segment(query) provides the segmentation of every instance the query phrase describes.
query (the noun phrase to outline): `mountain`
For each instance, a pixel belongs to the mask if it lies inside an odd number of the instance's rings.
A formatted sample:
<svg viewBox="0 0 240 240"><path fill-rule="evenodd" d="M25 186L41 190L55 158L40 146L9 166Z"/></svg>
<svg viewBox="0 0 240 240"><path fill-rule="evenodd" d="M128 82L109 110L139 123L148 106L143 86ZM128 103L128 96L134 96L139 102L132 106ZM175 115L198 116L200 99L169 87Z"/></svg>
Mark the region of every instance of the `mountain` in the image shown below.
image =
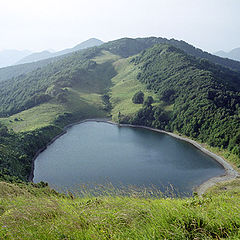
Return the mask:
<svg viewBox="0 0 240 240"><path fill-rule="evenodd" d="M76 51L82 50L85 49L92 47L99 46L103 44L104 42L98 39L94 38L91 38L79 44L74 47L69 49L65 49L65 50L54 53L55 56L58 56L69 53Z"/></svg>
<svg viewBox="0 0 240 240"><path fill-rule="evenodd" d="M16 65L21 64L29 63L39 61L44 59L51 58L51 57L53 53L52 53L48 51L43 51L41 52L33 53L27 56L16 62Z"/></svg>
<svg viewBox="0 0 240 240"><path fill-rule="evenodd" d="M213 53L213 54L223 58L227 58L227 52L225 52L221 50L220 51Z"/></svg>
<svg viewBox="0 0 240 240"><path fill-rule="evenodd" d="M36 184L27 182L32 176L34 159L37 153L44 149L51 140L64 132L67 125L89 118L111 118L114 122L148 126L181 134L195 140L221 155L234 164L236 169L240 167L240 75L226 66L230 66L238 70L238 62L220 58L201 51L181 41L154 38L136 39L123 38L94 47L34 63L19 65L29 70L0 83L0 167L1 227L0 238L5 239L87 239L123 239L239 239L239 197L239 178L218 185L200 198L195 194L191 198L174 199L174 195L166 198L159 193L159 199L153 195L152 189L144 188L142 192L137 188L133 187L119 191L111 187L106 189L101 185L92 194L85 185L80 194L60 194L50 188L43 182ZM134 104L133 97L140 92L144 98L143 103ZM126 146L130 142L126 138Z"/></svg>
<svg viewBox="0 0 240 240"><path fill-rule="evenodd" d="M58 60L61 56L54 58L50 58L42 60L35 62L28 63L24 64L15 65L7 67L0 68L0 82L3 81L7 80L20 75L30 73L30 72L42 67L45 66L50 63Z"/></svg>
<svg viewBox="0 0 240 240"><path fill-rule="evenodd" d="M203 51L194 47L183 41L179 41L174 39L169 40L165 38L148 37L150 38L136 38L138 39L125 38L109 42L97 47L102 49L107 48L105 49L111 48L111 51L124 57L130 56L132 54L136 54L158 43L165 44L169 44L185 51L186 53L199 58L203 58L208 60L213 63L221 65L232 69L233 70L240 72L240 63L237 61L222 58ZM18 65L0 69L0 82L22 74L26 74L38 68L41 68L49 64L62 58L66 57L65 54L72 54L66 52L73 51L68 49L60 53L64 55L62 55L55 57L35 62ZM81 43L80 46L73 47L75 50L81 48ZM93 40L95 43L97 41ZM98 42L99 44L102 42ZM84 47L86 46L84 43Z"/></svg>
<svg viewBox="0 0 240 240"><path fill-rule="evenodd" d="M0 68L12 65L16 62L23 58L24 57L25 57L32 53L31 52L27 50L19 51L20 50L16 50L12 49L14 50L6 50L0 51Z"/></svg>
<svg viewBox="0 0 240 240"><path fill-rule="evenodd" d="M232 59L238 61L240 61L240 48L236 48L234 49L229 52L220 51L213 53L216 55L220 57Z"/></svg>
<svg viewBox="0 0 240 240"><path fill-rule="evenodd" d="M43 51L38 53L34 53L30 55L25 57L16 63L17 64L22 64L34 62L42 60L59 56L76 51L100 45L104 43L100 40L95 38L91 38L79 44L72 48L71 48L56 52L53 53L48 51Z"/></svg>
<svg viewBox="0 0 240 240"><path fill-rule="evenodd" d="M71 54L71 52L78 51L82 50L91 46L95 46L101 45L102 41L93 38L79 44L73 48L64 50L59 52L54 52L46 51L39 53L35 53L30 55L24 60L22 60L23 62L28 61L26 62L31 61L29 63L25 63L12 66L8 67L0 68L0 82L20 75L29 73L30 72L49 64L60 59L61 57L65 57L66 54ZM46 59L40 60L36 59L40 57L46 57Z"/></svg>
<svg viewBox="0 0 240 240"><path fill-rule="evenodd" d="M0 82L0 133L1 137L0 156L0 166L7 175L16 176L26 180L29 175L34 154L48 142L54 136L60 133L65 125L87 118L99 118L111 116L113 121L138 125L143 125L170 131L176 131L204 143L227 150L236 156L239 167L240 145L240 77L238 73L220 65L211 62L203 58L197 58L172 45L163 43L159 45L157 38L147 38L145 39L121 39L103 44L103 45L67 54L29 73L20 75L7 81ZM131 99L139 91L143 91L145 98L144 104L134 104ZM151 96L155 103L152 104Z"/></svg>
<svg viewBox="0 0 240 240"><path fill-rule="evenodd" d="M203 59L198 59L186 54L181 50L168 45L156 45L138 56L132 60L140 70L137 77L140 82L146 84L147 89L154 91L165 104L156 108L146 106L129 121L133 124L146 125L157 128L164 128L171 131L175 131L207 143L212 146L218 146L232 148L232 143L234 136L240 136L240 117L239 119L240 110L239 106L240 100L240 76L237 74L227 69L211 63ZM164 111L165 105L173 105L171 114L169 115ZM240 154L240 148L238 145L238 154Z"/></svg>

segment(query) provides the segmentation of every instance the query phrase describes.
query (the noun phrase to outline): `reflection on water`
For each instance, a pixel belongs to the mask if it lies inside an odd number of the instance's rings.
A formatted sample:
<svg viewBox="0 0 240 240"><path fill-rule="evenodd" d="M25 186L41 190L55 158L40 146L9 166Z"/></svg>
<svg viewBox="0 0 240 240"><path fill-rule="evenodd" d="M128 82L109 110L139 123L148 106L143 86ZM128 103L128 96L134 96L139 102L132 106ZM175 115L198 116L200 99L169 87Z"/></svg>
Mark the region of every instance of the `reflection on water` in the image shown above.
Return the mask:
<svg viewBox="0 0 240 240"><path fill-rule="evenodd" d="M101 122L85 122L69 129L67 133L59 138L37 157L35 163L34 178L34 182L45 181L57 189L76 189L76 186L84 184L91 186L98 184L106 185L110 183L114 186L120 188L131 185L141 189L153 187L165 192L167 187L172 186L180 193L191 193L193 187L200 184L210 178L224 173L224 169L215 161L190 144L165 134L154 132L146 129L126 127L121 127Z"/></svg>

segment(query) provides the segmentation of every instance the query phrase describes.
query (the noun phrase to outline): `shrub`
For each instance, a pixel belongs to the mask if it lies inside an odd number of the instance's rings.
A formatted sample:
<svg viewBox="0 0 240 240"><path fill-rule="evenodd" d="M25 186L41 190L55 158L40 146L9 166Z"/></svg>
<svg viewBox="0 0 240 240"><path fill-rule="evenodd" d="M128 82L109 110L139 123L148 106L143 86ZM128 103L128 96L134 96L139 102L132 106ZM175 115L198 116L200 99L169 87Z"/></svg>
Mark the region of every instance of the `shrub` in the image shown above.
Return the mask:
<svg viewBox="0 0 240 240"><path fill-rule="evenodd" d="M136 104L142 104L144 100L144 93L141 91L140 91L136 93L135 94L132 99L132 102Z"/></svg>

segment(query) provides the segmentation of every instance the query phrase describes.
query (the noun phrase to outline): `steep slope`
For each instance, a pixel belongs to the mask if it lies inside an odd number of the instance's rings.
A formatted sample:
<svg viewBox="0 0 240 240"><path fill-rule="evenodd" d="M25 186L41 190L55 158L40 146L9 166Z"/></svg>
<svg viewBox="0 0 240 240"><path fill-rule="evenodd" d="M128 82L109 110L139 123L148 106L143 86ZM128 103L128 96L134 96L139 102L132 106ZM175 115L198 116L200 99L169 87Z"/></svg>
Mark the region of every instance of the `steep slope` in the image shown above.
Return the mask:
<svg viewBox="0 0 240 240"><path fill-rule="evenodd" d="M35 75L30 75L18 81L10 83L4 92L10 96L7 101L14 102L12 110L17 108L19 113L6 118L0 118L0 175L6 179L17 177L26 181L30 173L31 169L32 160L37 150L43 147L55 136L63 131L62 127L70 123L89 118L102 118L108 116L108 112L102 98L112 84L111 79L116 73L112 63L120 57L107 52L104 52L97 55L82 55L80 60L77 53L70 57L66 62L62 61L53 68L47 68L45 72L35 72ZM20 112L19 108L29 108ZM9 129L13 129L13 131L7 131L6 125ZM7 106L6 100L4 105ZM93 61L90 57L94 57Z"/></svg>
<svg viewBox="0 0 240 240"><path fill-rule="evenodd" d="M219 51L215 53L214 54L220 57L232 59L238 61L240 61L240 48L236 48L234 49L233 49L229 52Z"/></svg>
<svg viewBox="0 0 240 240"><path fill-rule="evenodd" d="M31 138L25 138L28 134L41 137L45 133L42 143L47 143L49 130L56 132L67 124L88 118L101 117L107 117L111 113L114 121L144 125L179 132L198 140L220 148L227 149L239 157L240 151L239 147L240 131L239 126L240 102L239 87L240 80L237 73L221 66L211 63L204 59L198 59L170 45L159 44L152 47L157 38L149 38L148 41L129 39L122 39L104 44L102 46L76 52L29 73L0 83L0 122L15 132L8 131L2 126L3 137L3 144L0 156L0 163L3 168L8 169L12 176L17 175L26 180L30 162L37 148L29 147ZM144 104L134 104L131 99L137 91L143 91L146 100L150 97ZM24 139L26 146L22 146L19 151L15 151L18 139ZM127 57L143 50L139 55L128 58ZM17 159L18 163L12 164L11 158ZM236 164L240 160L236 158ZM152 103L151 96L155 102ZM11 146L7 146L8 141ZM28 166L24 171L24 166Z"/></svg>
<svg viewBox="0 0 240 240"><path fill-rule="evenodd" d="M118 54L124 57L128 57L137 54L141 51L150 47L154 45L155 44L166 44L171 45L178 48L182 50L186 53L195 57L205 59L213 63L218 64L222 66L227 67L235 71L236 71L240 72L240 63L237 61L222 58L203 51L183 41L181 41L173 39L167 40L169 39L161 38L152 37L148 38L138 38L134 39L126 38L121 39L104 44L102 47L107 47L112 52L116 54Z"/></svg>
<svg viewBox="0 0 240 240"><path fill-rule="evenodd" d="M100 49L93 49L89 51L77 52L56 62L54 62L46 66L31 73L17 77L8 81L1 82L0 86L2 90L0 94L0 115L3 116L11 115L42 103L50 101L52 99L56 99L63 102L67 99L63 96L67 95L65 87L79 86L84 91L88 91L91 89L92 92L101 93L101 84L106 81L114 74L114 70L108 62L98 65L90 59L100 54ZM100 82L95 79L101 80Z"/></svg>
<svg viewBox="0 0 240 240"><path fill-rule="evenodd" d="M157 45L147 50L132 60L139 68L140 72L137 77L141 83L146 84L147 88L155 92L159 97L162 102L161 108L155 108L150 105L145 106L134 116L129 121L134 124L146 125L158 128L163 128L173 131L177 131L191 137L210 144L212 146L216 146L224 148L228 148L240 156L239 138L240 140L240 87L240 79L238 75L228 69L210 63L205 60L199 60L188 55L178 49L168 45ZM164 114L166 105L171 106L172 110L171 114Z"/></svg>
<svg viewBox="0 0 240 240"><path fill-rule="evenodd" d="M163 38L149 37L151 38L136 38L138 39L125 38L109 42L97 47L101 50L106 50L111 52L114 54L119 55L123 57L128 57L139 53L143 50L153 46L155 44L169 44L181 49L185 51L186 53L199 58L204 58L212 62L232 69L239 72L240 70L240 63L229 59L224 59L220 57L210 54L194 47L190 45L185 42L172 39L170 40ZM60 56L53 58L42 60L38 62L23 64L6 68L0 69L0 81L2 81L24 74L28 73L35 70L35 69L43 67L52 62L59 60L59 58L67 57L61 53ZM78 48L80 46L75 46Z"/></svg>
<svg viewBox="0 0 240 240"><path fill-rule="evenodd" d="M27 74L35 70L43 67L49 64L59 60L62 57L60 56L61 57L51 58L35 62L10 66L8 67L0 68L0 82L5 81L18 76L25 74Z"/></svg>
<svg viewBox="0 0 240 240"><path fill-rule="evenodd" d="M22 59L15 64L23 64L38 61L59 56L70 53L72 52L81 50L92 47L99 46L104 43L100 40L95 38L91 38L79 44L72 48L67 49L60 51L52 53L48 51L43 51L38 53L34 53Z"/></svg>

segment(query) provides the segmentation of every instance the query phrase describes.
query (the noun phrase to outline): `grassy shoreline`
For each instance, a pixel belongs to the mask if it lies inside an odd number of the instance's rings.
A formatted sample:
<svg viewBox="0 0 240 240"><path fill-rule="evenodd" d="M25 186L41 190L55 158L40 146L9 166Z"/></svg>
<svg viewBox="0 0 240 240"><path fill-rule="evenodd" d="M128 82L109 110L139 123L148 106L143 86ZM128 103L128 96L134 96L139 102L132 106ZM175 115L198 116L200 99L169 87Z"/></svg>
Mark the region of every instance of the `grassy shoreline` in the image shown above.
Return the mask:
<svg viewBox="0 0 240 240"><path fill-rule="evenodd" d="M199 196L203 195L207 190L217 184L217 183L224 182L231 180L233 180L240 176L239 172L236 171L229 162L226 161L223 157L216 154L208 150L199 143L191 139L186 138L176 134L162 130L157 129L144 126L133 125L127 124L119 124L110 120L111 119L103 118L97 118L95 119L87 119L83 120L70 124L66 125L63 129L63 132L54 137L46 146L38 150L33 159L31 172L29 176L29 181L32 182L34 177L34 164L35 160L39 154L43 151L51 144L57 139L66 133L67 133L67 129L72 127L72 126L80 124L86 122L103 122L124 127L142 128L161 133L167 134L180 140L185 141L191 144L198 149L212 158L216 161L221 165L222 165L225 170L225 174L221 176L214 177L209 179L193 189L193 192L197 192Z"/></svg>

